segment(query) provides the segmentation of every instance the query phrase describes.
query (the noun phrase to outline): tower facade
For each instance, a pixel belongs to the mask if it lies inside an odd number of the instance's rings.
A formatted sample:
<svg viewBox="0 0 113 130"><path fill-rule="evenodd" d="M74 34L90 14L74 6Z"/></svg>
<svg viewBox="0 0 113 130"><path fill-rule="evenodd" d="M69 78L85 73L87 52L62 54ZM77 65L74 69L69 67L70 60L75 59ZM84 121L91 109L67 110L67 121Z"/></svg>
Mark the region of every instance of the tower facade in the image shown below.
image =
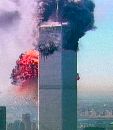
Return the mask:
<svg viewBox="0 0 113 130"><path fill-rule="evenodd" d="M6 107L2 106L0 106L0 130L6 130Z"/></svg>
<svg viewBox="0 0 113 130"><path fill-rule="evenodd" d="M66 43L67 33L69 27L67 23L63 23L63 24L56 22L52 22L54 23L46 23L45 25L41 25L39 29L39 44L43 44L42 43L47 45L49 42L53 42L57 48L57 52L56 50L52 55L50 55L46 58L44 58L41 54L40 57L40 66L39 71L40 75L39 80L39 86L40 90L39 95L40 100L39 109L39 116L40 130L75 130L77 129L76 118L77 117L76 110L76 82L76 78L77 72L76 68L77 68L76 62L77 60L76 56L76 52L69 50L64 50L63 47Z"/></svg>

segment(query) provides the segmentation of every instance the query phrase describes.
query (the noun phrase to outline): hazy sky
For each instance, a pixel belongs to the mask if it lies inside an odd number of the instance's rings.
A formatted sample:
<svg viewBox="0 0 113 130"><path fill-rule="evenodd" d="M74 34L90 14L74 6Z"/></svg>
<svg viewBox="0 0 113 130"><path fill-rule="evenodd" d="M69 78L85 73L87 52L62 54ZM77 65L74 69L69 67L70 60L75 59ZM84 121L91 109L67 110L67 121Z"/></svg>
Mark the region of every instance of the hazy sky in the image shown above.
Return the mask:
<svg viewBox="0 0 113 130"><path fill-rule="evenodd" d="M79 98L84 97L92 98L96 96L94 95L102 96L106 96L113 97L113 4L112 0L95 0L96 7L95 10L95 24L97 28L95 31L89 31L80 41L80 50L78 53L78 71L80 74L81 79L78 82L78 94Z"/></svg>

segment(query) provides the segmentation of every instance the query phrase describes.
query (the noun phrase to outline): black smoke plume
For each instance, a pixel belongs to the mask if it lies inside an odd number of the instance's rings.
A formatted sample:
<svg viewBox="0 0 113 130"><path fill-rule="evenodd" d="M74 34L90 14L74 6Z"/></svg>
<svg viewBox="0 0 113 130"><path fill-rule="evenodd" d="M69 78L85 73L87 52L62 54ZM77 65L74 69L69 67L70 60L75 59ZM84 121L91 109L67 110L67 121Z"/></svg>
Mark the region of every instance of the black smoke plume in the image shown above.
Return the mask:
<svg viewBox="0 0 113 130"><path fill-rule="evenodd" d="M70 1L64 0L65 1L61 0L43 0L39 2L39 6L38 17L39 23L42 23L48 21L48 20L61 22L68 22L69 28L70 28L67 34L69 36L66 36L67 40L67 43L63 45L63 47L64 49L77 51L78 47L78 42L80 38L84 36L86 32L95 28L94 25L94 12L95 4L90 0L84 0L73 2L75 1L68 2Z"/></svg>

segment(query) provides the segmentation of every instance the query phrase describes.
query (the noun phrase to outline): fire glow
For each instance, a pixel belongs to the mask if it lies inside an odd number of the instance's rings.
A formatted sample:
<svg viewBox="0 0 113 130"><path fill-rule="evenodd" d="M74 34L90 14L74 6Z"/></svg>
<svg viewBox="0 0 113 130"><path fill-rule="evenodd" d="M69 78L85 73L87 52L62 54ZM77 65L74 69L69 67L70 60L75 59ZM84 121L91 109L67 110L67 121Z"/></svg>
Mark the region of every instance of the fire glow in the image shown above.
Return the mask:
<svg viewBox="0 0 113 130"><path fill-rule="evenodd" d="M12 82L12 84L15 85L20 86L21 84L21 86L27 82L30 81L28 82L38 79L38 71L39 57L38 59L39 55L38 52L34 50L29 50L31 51L27 51L26 53L20 55L18 60L16 61L16 65L14 69L13 68L11 76Z"/></svg>
<svg viewBox="0 0 113 130"><path fill-rule="evenodd" d="M32 50L25 52L20 55L18 60L16 61L16 65L12 71L11 76L12 81L12 85L16 86L17 87L13 88L14 92L16 92L16 96L21 96L25 98L27 100L29 99L34 102L34 101L36 102L38 98L38 84L39 66L38 68L39 64L39 55L38 51L34 50Z"/></svg>

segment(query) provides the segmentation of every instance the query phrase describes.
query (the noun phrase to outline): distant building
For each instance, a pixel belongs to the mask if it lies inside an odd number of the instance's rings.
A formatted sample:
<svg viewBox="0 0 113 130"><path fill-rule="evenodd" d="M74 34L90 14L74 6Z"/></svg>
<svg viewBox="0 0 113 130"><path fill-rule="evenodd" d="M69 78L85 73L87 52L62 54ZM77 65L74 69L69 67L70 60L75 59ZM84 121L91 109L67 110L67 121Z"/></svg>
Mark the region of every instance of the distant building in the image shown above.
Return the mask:
<svg viewBox="0 0 113 130"><path fill-rule="evenodd" d="M31 125L31 130L36 130L37 128L36 122L32 122Z"/></svg>
<svg viewBox="0 0 113 130"><path fill-rule="evenodd" d="M20 130L25 130L25 126L23 122L21 122L20 125Z"/></svg>
<svg viewBox="0 0 113 130"><path fill-rule="evenodd" d="M30 114L22 114L22 122L23 122L25 126L25 130L31 130L31 125Z"/></svg>
<svg viewBox="0 0 113 130"><path fill-rule="evenodd" d="M8 123L7 126L7 130L14 130L13 127L13 123Z"/></svg>
<svg viewBox="0 0 113 130"><path fill-rule="evenodd" d="M82 130L107 130L105 128L97 127L87 127Z"/></svg>
<svg viewBox="0 0 113 130"><path fill-rule="evenodd" d="M24 122L23 124L20 120L16 120L13 124L13 130L25 130L25 129Z"/></svg>
<svg viewBox="0 0 113 130"><path fill-rule="evenodd" d="M4 106L0 106L0 130L6 130L6 107Z"/></svg>

